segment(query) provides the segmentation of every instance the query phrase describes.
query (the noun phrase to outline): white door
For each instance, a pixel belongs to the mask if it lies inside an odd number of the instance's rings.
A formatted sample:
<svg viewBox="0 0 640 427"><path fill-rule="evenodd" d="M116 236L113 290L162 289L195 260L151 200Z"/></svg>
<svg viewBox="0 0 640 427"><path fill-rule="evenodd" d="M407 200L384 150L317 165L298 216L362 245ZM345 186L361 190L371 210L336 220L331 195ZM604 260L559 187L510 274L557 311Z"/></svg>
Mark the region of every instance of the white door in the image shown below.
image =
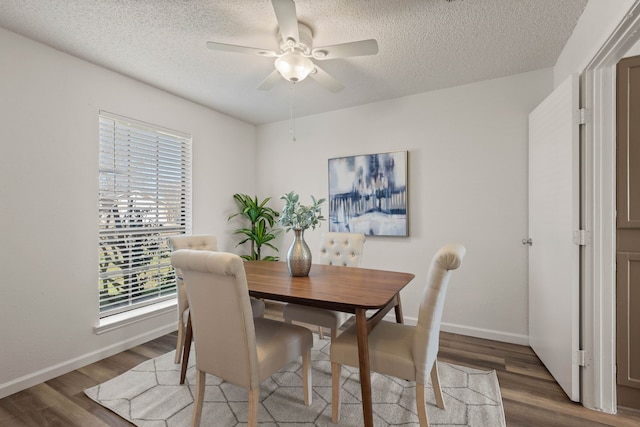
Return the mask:
<svg viewBox="0 0 640 427"><path fill-rule="evenodd" d="M570 77L554 90L529 116L529 235L531 242L529 253L529 340L532 348L573 402L580 400L579 366L579 246L573 240L580 236L573 233L579 229L579 171L578 76Z"/></svg>

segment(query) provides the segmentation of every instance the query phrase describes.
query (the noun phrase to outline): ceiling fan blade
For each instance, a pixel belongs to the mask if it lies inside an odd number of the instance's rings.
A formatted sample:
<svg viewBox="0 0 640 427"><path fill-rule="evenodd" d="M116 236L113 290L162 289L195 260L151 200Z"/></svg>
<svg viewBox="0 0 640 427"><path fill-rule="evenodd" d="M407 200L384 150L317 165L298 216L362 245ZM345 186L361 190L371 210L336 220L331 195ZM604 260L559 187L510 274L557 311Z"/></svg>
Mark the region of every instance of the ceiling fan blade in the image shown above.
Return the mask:
<svg viewBox="0 0 640 427"><path fill-rule="evenodd" d="M270 50L244 46L212 42L208 41L206 44L209 49L236 53L247 54L253 54L261 56L270 57L275 57L279 55L275 52Z"/></svg>
<svg viewBox="0 0 640 427"><path fill-rule="evenodd" d="M333 93L336 93L342 90L344 87L340 82L330 75L325 71L316 65L314 71L308 76L316 81L322 86Z"/></svg>
<svg viewBox="0 0 640 427"><path fill-rule="evenodd" d="M378 45L376 39L368 39L359 41L319 47L312 50L312 54L315 59L323 60L358 56L373 55L378 54Z"/></svg>
<svg viewBox="0 0 640 427"><path fill-rule="evenodd" d="M259 90L269 90L280 80L281 76L278 70L276 69L268 75L260 84L258 87Z"/></svg>
<svg viewBox="0 0 640 427"><path fill-rule="evenodd" d="M293 46L297 44L300 41L296 8L295 4L293 0L272 0L273 7L275 12L279 27L280 34L282 35L283 40Z"/></svg>

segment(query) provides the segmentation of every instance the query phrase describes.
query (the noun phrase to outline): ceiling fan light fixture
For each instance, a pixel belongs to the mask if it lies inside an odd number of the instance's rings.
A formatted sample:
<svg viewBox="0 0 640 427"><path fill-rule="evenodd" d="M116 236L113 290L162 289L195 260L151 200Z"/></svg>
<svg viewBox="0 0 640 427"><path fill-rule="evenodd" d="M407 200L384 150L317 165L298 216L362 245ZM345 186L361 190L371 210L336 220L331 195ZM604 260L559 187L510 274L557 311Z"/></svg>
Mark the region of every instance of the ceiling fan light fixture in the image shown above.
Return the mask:
<svg viewBox="0 0 640 427"><path fill-rule="evenodd" d="M275 60L275 66L284 79L294 82L303 81L314 69L314 64L310 59L297 53L290 51Z"/></svg>

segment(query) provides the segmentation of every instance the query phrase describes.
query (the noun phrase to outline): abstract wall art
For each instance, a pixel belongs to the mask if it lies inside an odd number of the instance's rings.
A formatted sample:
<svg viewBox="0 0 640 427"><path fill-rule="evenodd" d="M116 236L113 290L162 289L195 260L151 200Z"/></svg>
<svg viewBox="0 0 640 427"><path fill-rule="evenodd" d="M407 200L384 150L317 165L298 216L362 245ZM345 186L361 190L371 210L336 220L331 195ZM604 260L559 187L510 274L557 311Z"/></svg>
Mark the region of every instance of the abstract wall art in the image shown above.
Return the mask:
<svg viewBox="0 0 640 427"><path fill-rule="evenodd" d="M329 188L329 231L361 233L372 236L408 236L407 205L407 163L408 151L360 155L329 159L328 164Z"/></svg>

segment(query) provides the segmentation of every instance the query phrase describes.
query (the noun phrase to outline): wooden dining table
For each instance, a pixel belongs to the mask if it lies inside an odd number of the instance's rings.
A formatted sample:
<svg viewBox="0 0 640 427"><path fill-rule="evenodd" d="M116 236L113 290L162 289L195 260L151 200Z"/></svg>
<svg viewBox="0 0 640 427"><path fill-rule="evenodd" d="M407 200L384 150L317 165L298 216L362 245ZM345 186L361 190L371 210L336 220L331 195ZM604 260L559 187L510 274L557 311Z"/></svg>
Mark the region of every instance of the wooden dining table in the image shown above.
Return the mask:
<svg viewBox="0 0 640 427"><path fill-rule="evenodd" d="M262 261L247 261L244 265L250 295L262 299L293 303L351 313L355 315L357 333L360 377L364 423L366 427L373 426L370 367L368 343L368 334L387 313L393 308L395 312L395 318L398 323L404 323L400 298L400 292L415 276L409 273L382 270L314 264L308 276L302 277L291 277L285 262ZM181 384L185 378L190 346L185 344L184 348ZM187 343L191 342L192 332L189 317L185 339ZM367 310L377 311L367 318Z"/></svg>

